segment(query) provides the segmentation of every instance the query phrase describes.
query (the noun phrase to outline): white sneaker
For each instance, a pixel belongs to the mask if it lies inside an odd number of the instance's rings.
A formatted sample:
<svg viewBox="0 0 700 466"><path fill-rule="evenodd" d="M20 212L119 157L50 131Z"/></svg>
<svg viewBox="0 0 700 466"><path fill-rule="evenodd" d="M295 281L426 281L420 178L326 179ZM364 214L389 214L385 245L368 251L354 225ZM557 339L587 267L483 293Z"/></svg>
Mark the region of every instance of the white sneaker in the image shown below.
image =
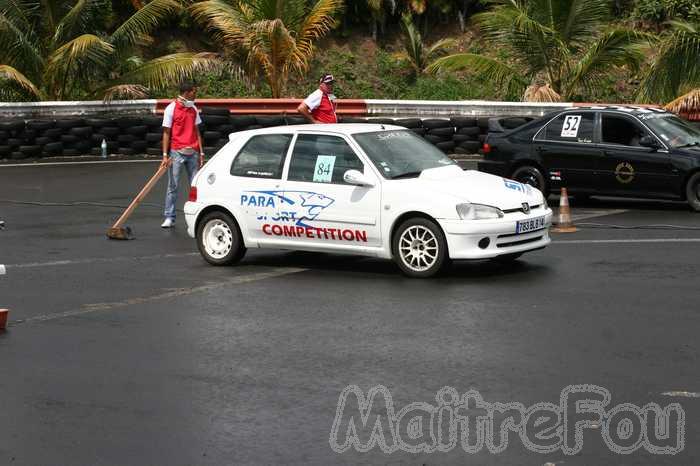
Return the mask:
<svg viewBox="0 0 700 466"><path fill-rule="evenodd" d="M161 228L171 228L175 225L175 221L174 220L170 218L166 218L164 222L162 223Z"/></svg>

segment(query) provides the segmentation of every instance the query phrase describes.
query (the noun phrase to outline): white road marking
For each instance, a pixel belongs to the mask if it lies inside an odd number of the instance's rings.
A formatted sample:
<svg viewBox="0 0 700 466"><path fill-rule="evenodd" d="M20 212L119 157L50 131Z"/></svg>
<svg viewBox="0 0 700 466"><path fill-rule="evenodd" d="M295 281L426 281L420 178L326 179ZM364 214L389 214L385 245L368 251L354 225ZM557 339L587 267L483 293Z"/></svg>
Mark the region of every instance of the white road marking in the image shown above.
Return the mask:
<svg viewBox="0 0 700 466"><path fill-rule="evenodd" d="M7 264L6 268L15 268L19 269L24 268L35 268L70 265L79 265L105 262L126 261L132 260L136 261L158 259L179 258L200 255L196 252L191 253L171 254L167 254L140 256L133 257L127 256L96 258L90 258L71 260L63 260L44 262L38 262L19 264Z"/></svg>
<svg viewBox="0 0 700 466"><path fill-rule="evenodd" d="M14 325L49 321L63 318L83 315L135 305L153 302L159 300L190 295L196 293L209 291L226 286L242 284L302 272L308 270L303 268L277 268L267 272L262 272L245 275L237 276L225 281L216 283L198 286L190 288L181 288L154 295L127 299L123 301L87 304L83 305L81 309L67 311L58 313L35 316L30 318L14 321L9 324Z"/></svg>
<svg viewBox="0 0 700 466"><path fill-rule="evenodd" d="M0 265L0 275L5 275L6 273L6 269L5 265L1 264Z"/></svg>
<svg viewBox="0 0 700 466"><path fill-rule="evenodd" d="M572 221L578 221L586 219L606 216L619 214L624 213L629 211L626 209L613 209L595 210L589 211L583 208L581 213L572 213Z"/></svg>
<svg viewBox="0 0 700 466"><path fill-rule="evenodd" d="M126 163L150 163L161 162L160 158L150 160L123 160L101 161L103 160L95 161L75 161L57 162L33 163L0 164L0 168L23 167L40 167L47 166L70 165L86 165L103 164Z"/></svg>
<svg viewBox="0 0 700 466"><path fill-rule="evenodd" d="M576 240L554 241L550 244L617 244L632 243L630 244L639 243L695 243L700 242L700 238L657 238L655 239L612 239L590 240Z"/></svg>
<svg viewBox="0 0 700 466"><path fill-rule="evenodd" d="M700 398L700 393L696 392L680 391L669 391L661 393L661 395L666 396L675 397L696 398Z"/></svg>

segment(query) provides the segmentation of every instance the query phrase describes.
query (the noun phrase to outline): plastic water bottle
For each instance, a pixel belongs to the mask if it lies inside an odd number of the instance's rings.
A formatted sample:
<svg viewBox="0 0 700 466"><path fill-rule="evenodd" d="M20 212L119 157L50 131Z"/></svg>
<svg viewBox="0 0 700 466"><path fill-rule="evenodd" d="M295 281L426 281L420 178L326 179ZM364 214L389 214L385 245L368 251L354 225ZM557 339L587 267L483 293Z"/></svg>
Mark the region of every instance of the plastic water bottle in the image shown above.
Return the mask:
<svg viewBox="0 0 700 466"><path fill-rule="evenodd" d="M107 144L105 139L103 139L101 143L101 154L102 158L107 158Z"/></svg>

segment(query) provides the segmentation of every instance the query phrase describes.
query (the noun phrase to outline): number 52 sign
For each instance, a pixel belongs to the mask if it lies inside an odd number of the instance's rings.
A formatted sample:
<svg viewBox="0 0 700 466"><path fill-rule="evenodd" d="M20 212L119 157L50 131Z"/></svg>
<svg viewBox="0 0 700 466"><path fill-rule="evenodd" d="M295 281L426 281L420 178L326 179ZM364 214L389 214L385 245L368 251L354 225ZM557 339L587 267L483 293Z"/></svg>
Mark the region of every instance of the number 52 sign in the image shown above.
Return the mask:
<svg viewBox="0 0 700 466"><path fill-rule="evenodd" d="M577 137L578 132L581 119L581 115L567 115L564 121L561 133L561 137Z"/></svg>

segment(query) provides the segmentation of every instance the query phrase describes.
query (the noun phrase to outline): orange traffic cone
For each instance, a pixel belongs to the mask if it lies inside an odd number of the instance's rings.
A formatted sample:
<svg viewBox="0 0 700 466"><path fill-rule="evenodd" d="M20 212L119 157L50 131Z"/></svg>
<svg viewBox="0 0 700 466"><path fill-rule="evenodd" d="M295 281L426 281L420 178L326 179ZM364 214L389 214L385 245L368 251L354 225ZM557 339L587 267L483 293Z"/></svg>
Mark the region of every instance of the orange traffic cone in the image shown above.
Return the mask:
<svg viewBox="0 0 700 466"><path fill-rule="evenodd" d="M0 331L5 330L7 325L7 322L9 314L9 310L7 309L0 309Z"/></svg>
<svg viewBox="0 0 700 466"><path fill-rule="evenodd" d="M562 186L561 190L559 212L558 221L552 229L553 232L566 233L576 232L577 230L573 223L570 210L567 189Z"/></svg>

